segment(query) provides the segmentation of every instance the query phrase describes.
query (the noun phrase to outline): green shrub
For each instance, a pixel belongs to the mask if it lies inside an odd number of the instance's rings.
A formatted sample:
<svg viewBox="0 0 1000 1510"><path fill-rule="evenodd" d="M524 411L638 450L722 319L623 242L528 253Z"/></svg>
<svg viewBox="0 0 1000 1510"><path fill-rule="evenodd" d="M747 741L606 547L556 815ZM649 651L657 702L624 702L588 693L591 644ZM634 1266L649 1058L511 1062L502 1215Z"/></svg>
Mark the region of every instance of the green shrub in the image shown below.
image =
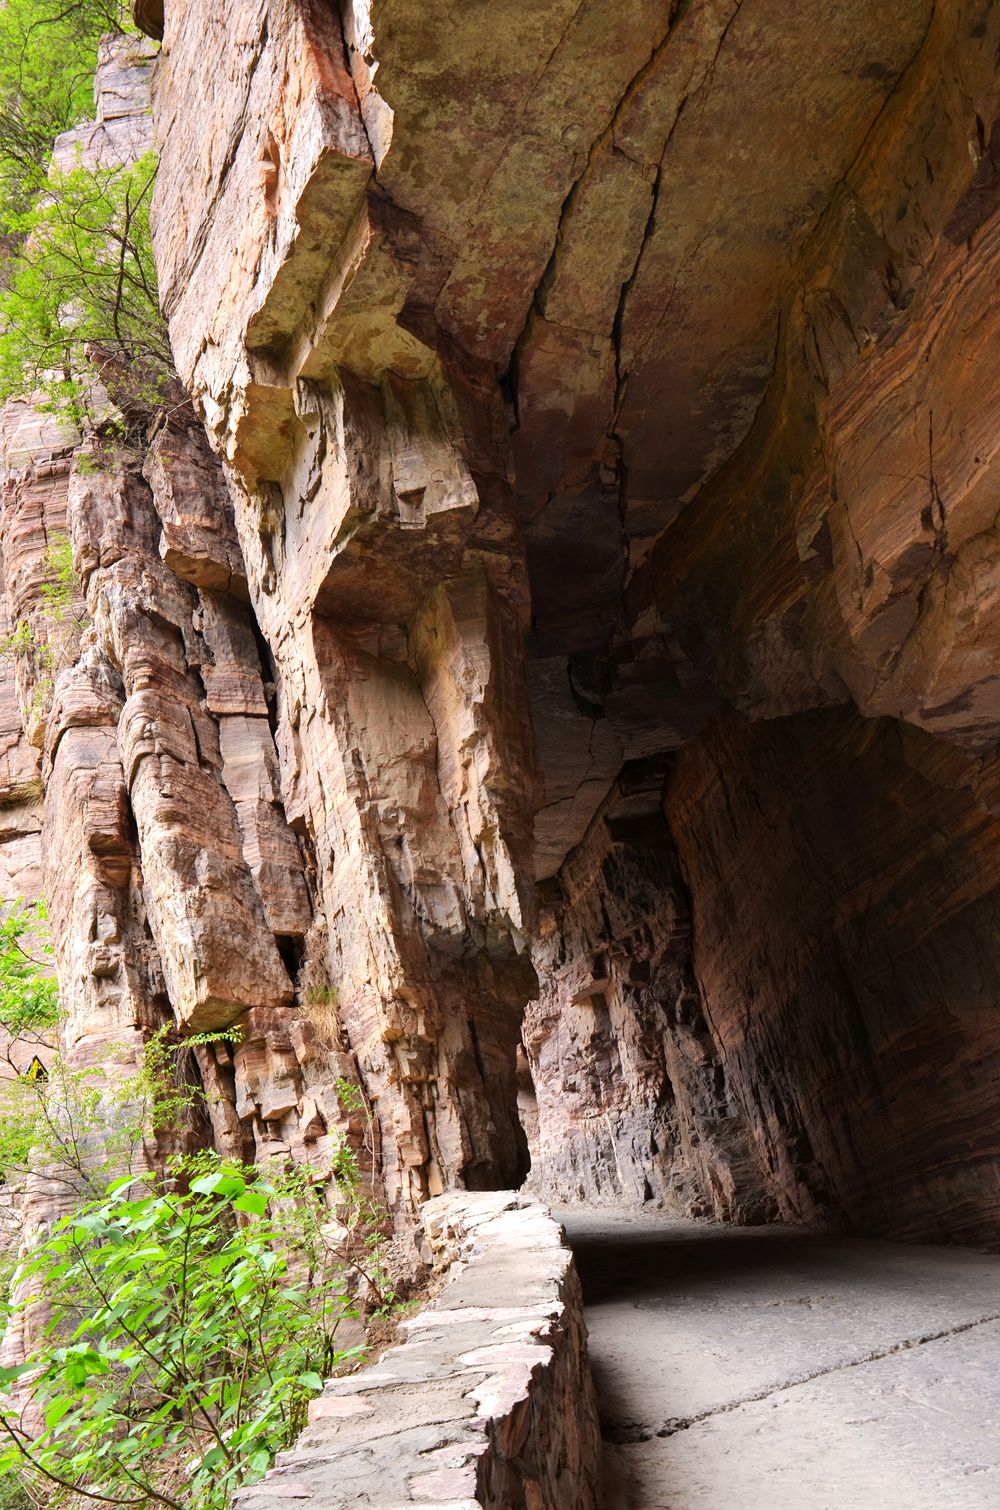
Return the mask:
<svg viewBox="0 0 1000 1510"><path fill-rule="evenodd" d="M28 1176L51 1183L70 1213L0 1263L0 1322L22 1321L28 1351L23 1365L0 1370L0 1510L22 1510L27 1503L69 1507L87 1498L120 1505L161 1504L191 1510L224 1510L238 1486L258 1478L304 1426L307 1403L333 1369L360 1356L359 1343L342 1340L344 1323L365 1308L384 1312L394 1301L382 1271L380 1219L346 1140L322 1174L303 1167L257 1169L226 1162L210 1151L174 1158L162 1174L148 1168L159 1137L195 1123L204 1092L183 1071L187 1048L238 1037L238 1029L172 1042L166 1027L148 1039L135 1073L115 1077L103 1066L75 1071L54 1052L46 1080L21 1076L5 1082L0 1110L0 1166L9 1192ZM0 1014L7 1025L50 1044L59 1013L54 984L25 936L44 939L44 909L15 907L0 922ZM364 1112L366 1104L355 1086L339 1085L342 1102Z"/></svg>
<svg viewBox="0 0 1000 1510"><path fill-rule="evenodd" d="M82 166L51 176L45 192L21 218L22 241L8 268L8 287L0 297L0 402L14 395L40 395L43 407L64 415L78 426L101 420L101 400L93 394L94 370L120 409L149 411L164 407L175 381L165 325L159 311L148 210L157 165L152 153L127 166Z"/></svg>
<svg viewBox="0 0 1000 1510"><path fill-rule="evenodd" d="M80 581L74 567L71 540L67 534L56 532L49 536L46 557L47 580L43 583L41 589L45 616L53 622L59 624L63 623L80 590Z"/></svg>
<svg viewBox="0 0 1000 1510"><path fill-rule="evenodd" d="M0 1510L34 1510L34 1502L27 1493L19 1476L14 1472L8 1472L0 1474Z"/></svg>
<svg viewBox="0 0 1000 1510"><path fill-rule="evenodd" d="M129 1177L112 1185L103 1201L87 1203L57 1225L20 1271L18 1311L30 1310L42 1298L47 1316L44 1339L21 1367L0 1370L0 1386L27 1377L27 1397L43 1428L34 1441L24 1426L20 1403L0 1412L0 1472L20 1472L32 1488L47 1489L48 1504L70 1504L78 1493L120 1504L159 1503L189 1510L223 1510L236 1488L259 1477L305 1424L307 1403L333 1368L360 1354L358 1346L338 1346L337 1328L356 1311L348 1293L351 1272L367 1262L368 1244L326 1237L309 1174L301 1170L275 1179L206 1157L180 1161L167 1182Z"/></svg>

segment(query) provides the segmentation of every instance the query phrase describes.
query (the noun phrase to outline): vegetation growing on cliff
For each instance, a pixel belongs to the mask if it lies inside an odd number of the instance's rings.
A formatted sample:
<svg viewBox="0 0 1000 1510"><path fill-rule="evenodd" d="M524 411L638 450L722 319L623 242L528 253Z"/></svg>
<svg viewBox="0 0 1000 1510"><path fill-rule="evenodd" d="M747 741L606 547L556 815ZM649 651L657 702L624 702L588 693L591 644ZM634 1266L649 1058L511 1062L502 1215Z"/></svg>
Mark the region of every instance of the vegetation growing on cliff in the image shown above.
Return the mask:
<svg viewBox="0 0 1000 1510"><path fill-rule="evenodd" d="M0 1032L10 1039L35 1048L50 1047L51 1034L58 1020L58 996L56 980L49 970L52 952L47 923L47 911L43 901L32 904L15 903L8 906L0 918ZM10 1065L9 1044L6 1053Z"/></svg>
<svg viewBox="0 0 1000 1510"><path fill-rule="evenodd" d="M0 637L0 661L12 661L19 667L22 711L31 716L41 713L52 691L57 674L75 658L86 614L81 592L81 585L73 564L71 542L67 534L53 533L49 538L45 559L46 578L41 587L41 604L30 618L20 618L6 635ZM34 688L29 701L24 700L24 687L32 683ZM15 912L8 915L8 921L16 920ZM0 1015L0 1027L5 1025Z"/></svg>
<svg viewBox="0 0 1000 1510"><path fill-rule="evenodd" d="M0 231L18 234L21 220L44 185L55 137L92 113L92 88L100 36L131 29L126 0L6 0L0 11Z"/></svg>
<svg viewBox="0 0 1000 1510"><path fill-rule="evenodd" d="M44 1296L47 1315L44 1338L20 1368L0 1370L0 1386L30 1375L30 1405L44 1425L38 1436L26 1429L16 1408L0 1413L0 1470L21 1472L27 1485L50 1505L70 1504L78 1494L120 1505L159 1503L181 1510L224 1510L236 1488L259 1477L305 1424L307 1403L333 1369L360 1354L359 1346L338 1346L337 1329L356 1311L345 1290L352 1256L327 1234L307 1172L271 1177L206 1156L178 1161L166 1179L128 1176L60 1222L20 1270L18 1312L25 1313Z"/></svg>
<svg viewBox="0 0 1000 1510"><path fill-rule="evenodd" d="M164 323L159 313L149 218L156 163L152 153L127 166L82 165L50 176L46 192L21 219L22 245L10 264L7 289L0 297L0 400L26 392L42 396L47 407L79 424L100 419L103 398L93 390L95 372L115 403L124 410L154 410L164 404L172 382L172 360Z"/></svg>
<svg viewBox="0 0 1000 1510"><path fill-rule="evenodd" d="M87 0L68 6L61 0L9 0L0 11L0 223L6 255L0 309L0 400L28 393L78 426L109 419L107 397L126 414L162 408L173 381L171 354L158 302L149 217L156 158L149 152L137 162L123 162L111 139L98 140L55 168L50 161L55 137L93 114L92 86L100 36L129 30L128 7L116 0Z"/></svg>
<svg viewBox="0 0 1000 1510"><path fill-rule="evenodd" d="M24 1364L0 1370L0 1483L20 1483L33 1505L70 1506L85 1500L117 1505L161 1504L185 1510L225 1510L236 1488L259 1477L305 1425L306 1406L327 1375L360 1355L361 1344L341 1335L362 1302L378 1311L392 1301L381 1266L379 1220L346 1142L333 1157L333 1211L326 1176L304 1167L255 1169L205 1151L175 1157L157 1170L157 1139L194 1124L202 1090L178 1065L178 1053L235 1033L189 1039L175 1048L165 1029L148 1040L137 1072L117 1079L102 1069L75 1071L56 1054L46 1080L20 1076L6 1082L0 1128L0 1166L8 1186L38 1176L56 1183L69 1210L50 1230L21 1245L20 1260L8 1268L0 1321L23 1327L27 1345ZM16 908L0 929L0 1013L5 1024L48 1038L57 1013L54 984L21 941L44 925L42 913Z"/></svg>

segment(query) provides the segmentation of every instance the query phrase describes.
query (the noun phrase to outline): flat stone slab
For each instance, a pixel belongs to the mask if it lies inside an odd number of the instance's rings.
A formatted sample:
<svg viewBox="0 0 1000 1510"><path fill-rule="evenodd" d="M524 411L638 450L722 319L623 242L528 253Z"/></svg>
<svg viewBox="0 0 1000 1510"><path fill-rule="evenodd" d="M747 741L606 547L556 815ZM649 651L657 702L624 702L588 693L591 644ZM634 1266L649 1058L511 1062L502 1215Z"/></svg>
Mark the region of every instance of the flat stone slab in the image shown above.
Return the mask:
<svg viewBox="0 0 1000 1510"><path fill-rule="evenodd" d="M606 1510L951 1510L997 1510L1000 1492L1000 1259L964 1250L825 1237L787 1228L740 1229L636 1215L562 1212L583 1282L591 1358L599 1390L606 1447Z"/></svg>

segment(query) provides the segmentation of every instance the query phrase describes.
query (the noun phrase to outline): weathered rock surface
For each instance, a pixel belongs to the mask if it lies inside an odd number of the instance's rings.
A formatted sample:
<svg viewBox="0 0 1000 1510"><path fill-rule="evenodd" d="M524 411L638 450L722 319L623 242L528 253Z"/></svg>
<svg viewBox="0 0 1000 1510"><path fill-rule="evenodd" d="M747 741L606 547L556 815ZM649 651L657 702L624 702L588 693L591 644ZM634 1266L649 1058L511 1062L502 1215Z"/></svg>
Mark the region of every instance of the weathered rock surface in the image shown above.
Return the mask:
<svg viewBox="0 0 1000 1510"><path fill-rule="evenodd" d="M898 1237L1000 1241L1000 979L993 944L1000 904L1000 581L995 480L1000 391L992 364L1000 242L1000 13L965 0L577 4L416 6L409 0L137 0L137 20L162 42L103 49L94 117L58 141L54 160L128 161L156 142L155 255L177 368L191 397L126 444L63 432L26 400L3 411L0 531L0 897L48 895L71 1064L126 1075L151 1031L240 1028L239 1039L194 1049L213 1125L175 1129L239 1157L329 1163L346 1137L403 1227L428 1196L515 1186L525 1173L550 1199L640 1204L736 1221L821 1219ZM536 1208L485 1203L506 1244L498 1283L529 1267L540 1316L498 1317L470 1267L447 1292L460 1308L420 1317L381 1381L409 1446L440 1455L400 1485L400 1502L589 1504L591 1433L573 1283ZM381 1416L355 1381L329 1388L302 1449L247 1505L329 1484L331 1460L369 1474ZM52 549L68 534L79 583L71 604L52 614ZM449 1408L448 1442L422 1426L429 1390ZM39 1180L25 1194L29 1228L58 1205Z"/></svg>
<svg viewBox="0 0 1000 1510"><path fill-rule="evenodd" d="M727 1220L760 1220L776 1211L775 1198L761 1169L746 1107L729 1084L719 1046L706 1018L692 959L692 912L681 865L660 807L663 762L627 767L603 806L590 834L563 868L560 889L543 912L534 955L541 992L526 1014L524 1038L537 1103L538 1127L531 1175L548 1199L558 1202L657 1204Z"/></svg>
<svg viewBox="0 0 1000 1510"><path fill-rule="evenodd" d="M992 1190L998 1148L988 926L993 904L990 754L995 746L990 329L995 230L996 17L965 3L771 8L706 0L674 11L553 4L452 13L392 0L331 10L295 0L166 8L153 111L162 164L156 204L156 253L177 361L229 478L249 596L267 648L278 722L275 790L303 847L318 912L306 957L330 988L378 1113L389 1196L405 1203L445 1184L508 1181L521 1163L512 1054L524 1006L536 1181L564 1197L649 1200L719 1215L823 1214L908 1234L996 1235ZM860 717L919 725L925 743ZM943 839L925 816L928 803L949 812ZM189 124L213 113L211 151Z"/></svg>
<svg viewBox="0 0 1000 1510"><path fill-rule="evenodd" d="M182 17L168 8L154 104L163 163L155 214L157 259L177 362L227 466L251 598L275 678L279 784L285 810L308 855L318 912L313 959L360 1065L381 1127L385 1185L391 1202L413 1203L459 1180L474 1188L516 1182L527 1164L516 1108L514 1060L521 1010L535 983L526 952L533 773L523 660L527 591L515 515L506 419L493 374L482 361L457 361L442 341L420 341L397 322L408 259L421 254L409 219L367 195L374 163L335 16L317 5L233 8L212 3ZM229 149L208 155L182 124L194 109L220 109L219 138ZM229 83L220 101L203 61L217 57Z"/></svg>
<svg viewBox="0 0 1000 1510"><path fill-rule="evenodd" d="M595 1395L589 1371L579 1282L561 1229L542 1205L505 1191L497 1194L451 1194L425 1203L417 1236L446 1284L436 1301L401 1326L404 1340L359 1374L332 1380L310 1407L310 1426L261 1482L236 1497L245 1510L273 1510L292 1497L336 1510L350 1506L402 1507L433 1504L443 1510L531 1510L544 1506L596 1510L600 1457Z"/></svg>
<svg viewBox="0 0 1000 1510"><path fill-rule="evenodd" d="M357 1080L355 1060L303 1011L292 1012L297 972L315 914L301 844L284 817L273 728L275 688L265 676L228 489L199 422L181 406L148 437L83 439L26 403L10 403L1 418L5 489L0 527L6 633L2 687L5 735L0 850L4 899L45 894L49 903L63 1012L62 1047L71 1066L113 1077L133 1073L145 1039L165 1023L185 1032L242 1023L239 1048L220 1044L196 1049L219 1147L238 1156L309 1155L321 1168L344 1134L361 1145L363 1116L342 1107L336 1082ZM56 151L125 162L149 146L148 84L150 49L126 42L104 50L96 82L97 122L60 139ZM55 562L67 541L72 545L76 583L53 594ZM52 1216L54 1194L41 1183L29 1192L28 1223ZM19 1069L28 1047L15 1045L10 1056Z"/></svg>
<svg viewBox="0 0 1000 1510"><path fill-rule="evenodd" d="M752 232L757 200L754 157L705 153L693 185L664 173L643 264L659 239L685 234L711 252L719 234L710 214L684 223L690 205L728 179L739 213L720 222L741 270L719 280L700 256L658 295L670 310L649 351L671 351L677 329L691 342L676 371L710 353L717 398L690 406L686 425L647 427L660 502L636 514L565 506L569 556L555 540L540 572L527 523L536 627L553 604L592 614L597 583L607 583L606 649L560 656L533 678L536 725L547 790L565 793L558 812L573 840L621 756L687 745L664 802L692 911L691 965L710 1055L757 1143L757 1168L742 1166L747 1194L766 1189L787 1214L840 1216L867 1230L997 1241L998 1106L991 942L995 891L992 778L995 509L990 504L994 385L988 360L995 231L995 18L955 4L917 18L911 58L810 227L782 238L783 275L774 287L771 357L749 388L737 374L753 347L737 342L724 360L690 312L737 336L746 293L758 296L764 260ZM528 1015L543 1144L543 1178L567 1193L603 1187L621 1137L614 1115L598 1152L609 1042L655 1063L662 1055L660 1029L633 1007L626 1032L598 1033L579 1017L574 978ZM557 899L574 953L580 912L604 911L581 951L621 937L620 915L607 911L605 874L580 891L581 857L604 851L615 823L600 812L586 841L561 871ZM716 76L680 117L706 131L712 108L731 110L774 77L774 52L761 53L725 101ZM593 737L581 736L575 779L566 782L574 707L589 709ZM776 119L807 121L812 95L803 72ZM582 1107L551 1093L558 1065L583 1091L585 1137L575 1146ZM752 422L735 450L719 441L749 396ZM758 725L725 719L702 736L707 715L728 703ZM646 1173L654 1192L673 1169L673 1144ZM537 855L544 874L561 856L541 828ZM702 1137L713 1133L690 1091L681 1097ZM725 39L725 53L753 18L744 4ZM848 708L819 717L806 711L848 703L874 723L865 727ZM626 484L643 475L637 428ZM636 1188L630 1157L616 1181L624 1193ZM640 970L658 954L647 942L632 955ZM560 432L540 424L535 456ZM907 734L885 717L922 728L934 741ZM780 141L761 156L766 169L781 159ZM663 1113L640 1116L655 1138ZM527 425L522 387L516 450ZM885 40L901 41L906 21L890 26ZM660 911L662 948L674 910ZM552 687L566 689L557 724ZM668 417L676 388L660 389ZM715 464L697 475L711 445Z"/></svg>

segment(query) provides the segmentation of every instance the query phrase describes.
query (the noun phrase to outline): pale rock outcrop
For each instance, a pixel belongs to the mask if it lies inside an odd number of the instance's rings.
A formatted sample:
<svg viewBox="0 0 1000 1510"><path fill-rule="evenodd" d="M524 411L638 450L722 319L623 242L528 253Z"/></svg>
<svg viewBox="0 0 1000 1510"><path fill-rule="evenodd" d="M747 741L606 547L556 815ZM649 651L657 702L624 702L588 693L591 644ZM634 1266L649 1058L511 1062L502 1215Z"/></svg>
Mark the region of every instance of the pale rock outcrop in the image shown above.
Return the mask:
<svg viewBox="0 0 1000 1510"><path fill-rule="evenodd" d="M8 673L2 687L11 731L6 741L2 860L8 880L3 896L48 897L64 1021L60 1044L71 1067L111 1079L135 1073L146 1038L165 1024L184 1033L243 1023L239 1047L218 1043L195 1049L217 1146L242 1158L290 1151L323 1167L343 1135L364 1144L364 1116L341 1108L336 1081L356 1081L355 1060L338 1048L321 1056L308 1020L290 1018L303 942L315 924L303 853L282 809L273 727L275 688L265 680L231 505L222 472L190 410L180 403L152 433L100 431L85 439L26 403L11 403L3 413L4 500L0 524ZM55 160L126 162L149 147L148 79L151 49L126 40L103 49L96 82L97 121L59 140ZM28 1228L50 1219L59 1195L43 1180L33 1183L23 1215ZM159 1137L161 1155L207 1135L194 1124ZM76 576L67 578L63 558L70 541Z"/></svg>
<svg viewBox="0 0 1000 1510"><path fill-rule="evenodd" d="M455 363L443 343L421 341L398 320L410 258L421 255L406 217L368 196L373 161L335 15L322 6L291 4L238 8L209 5L183 17L168 8L154 104L163 163L155 215L158 267L177 362L227 468L254 611L267 645L276 683L278 773L285 809L310 858L325 943L324 973L380 1122L387 1195L409 1205L460 1180L474 1187L517 1182L527 1162L515 1104L514 1060L521 1010L535 983L525 949L531 902L527 876L533 770L523 668L526 592L513 505L506 421L495 385L483 364ZM210 53L227 79L217 136L227 150L207 154L180 123L216 86L200 63Z"/></svg>

